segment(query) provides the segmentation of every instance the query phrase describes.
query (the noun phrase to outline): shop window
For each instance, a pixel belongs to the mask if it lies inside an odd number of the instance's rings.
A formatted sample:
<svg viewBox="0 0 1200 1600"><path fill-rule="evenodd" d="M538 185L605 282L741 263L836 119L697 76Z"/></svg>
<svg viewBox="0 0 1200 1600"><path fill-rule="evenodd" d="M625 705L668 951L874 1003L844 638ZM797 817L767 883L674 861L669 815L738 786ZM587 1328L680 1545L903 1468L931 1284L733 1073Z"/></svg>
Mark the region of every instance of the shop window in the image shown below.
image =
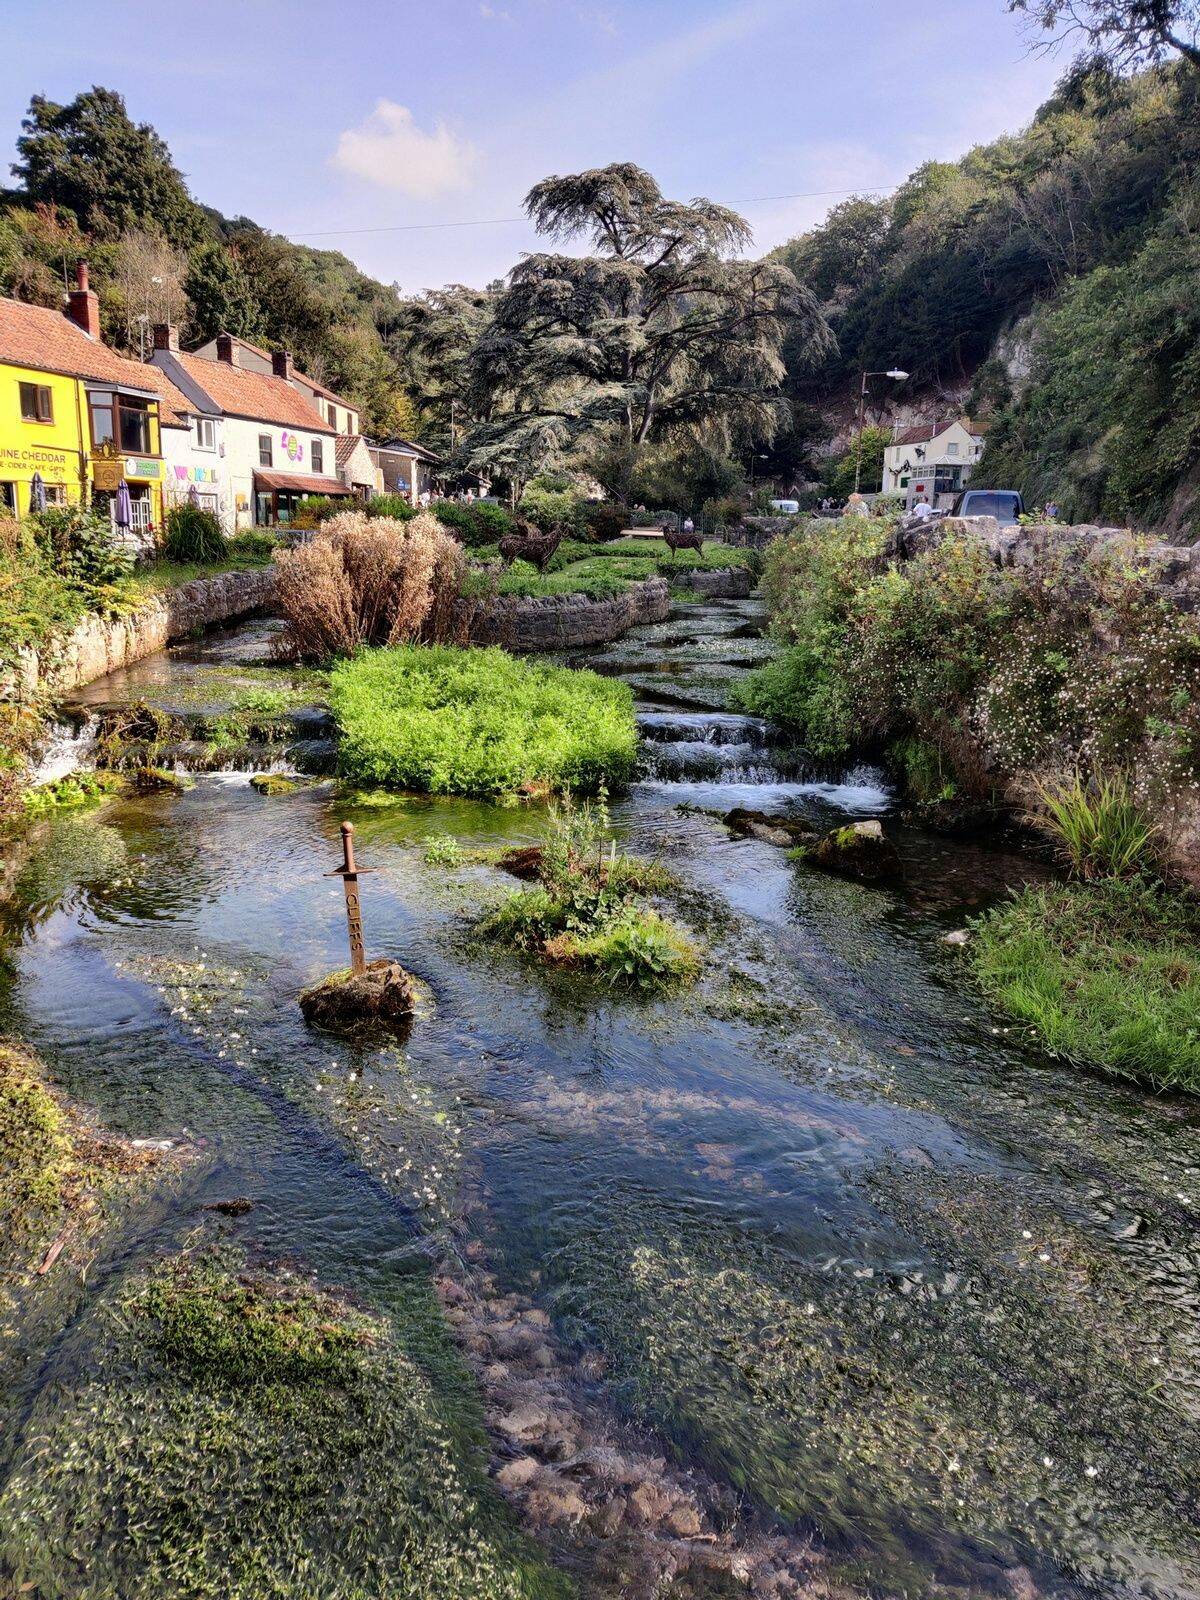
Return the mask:
<svg viewBox="0 0 1200 1600"><path fill-rule="evenodd" d="M67 503L65 486L59 484L45 484L44 491L47 505L63 506Z"/></svg>
<svg viewBox="0 0 1200 1600"><path fill-rule="evenodd" d="M21 416L23 421L49 423L53 421L52 391L49 387L22 381L19 385L20 395Z"/></svg>
<svg viewBox="0 0 1200 1600"><path fill-rule="evenodd" d="M17 509L16 486L13 482L0 481L0 509L15 513Z"/></svg>
<svg viewBox="0 0 1200 1600"><path fill-rule="evenodd" d="M273 464L273 451L271 435L260 435L258 439L258 455L260 467L270 468Z"/></svg>
<svg viewBox="0 0 1200 1600"><path fill-rule="evenodd" d="M323 458L323 441L314 439L311 446L311 459L313 472L318 475L324 473Z"/></svg>
<svg viewBox="0 0 1200 1600"><path fill-rule="evenodd" d="M216 445L215 422L213 418L199 417L196 421L196 433L197 447L204 450L215 450Z"/></svg>

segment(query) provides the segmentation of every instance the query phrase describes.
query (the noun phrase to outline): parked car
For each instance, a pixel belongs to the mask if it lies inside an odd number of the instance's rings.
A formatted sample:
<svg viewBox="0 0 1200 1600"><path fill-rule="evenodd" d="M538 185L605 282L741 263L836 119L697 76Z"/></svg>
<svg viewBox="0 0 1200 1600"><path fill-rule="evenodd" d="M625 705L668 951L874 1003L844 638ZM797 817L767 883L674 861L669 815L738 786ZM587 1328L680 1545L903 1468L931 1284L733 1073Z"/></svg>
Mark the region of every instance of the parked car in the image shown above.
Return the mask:
<svg viewBox="0 0 1200 1600"><path fill-rule="evenodd" d="M992 516L1001 524L1015 524L1024 512L1023 496L1017 491L968 489L959 493L952 506L949 514L953 517Z"/></svg>
<svg viewBox="0 0 1200 1600"><path fill-rule="evenodd" d="M798 499L784 499L771 499L770 504L772 511L779 515L797 515L800 509Z"/></svg>

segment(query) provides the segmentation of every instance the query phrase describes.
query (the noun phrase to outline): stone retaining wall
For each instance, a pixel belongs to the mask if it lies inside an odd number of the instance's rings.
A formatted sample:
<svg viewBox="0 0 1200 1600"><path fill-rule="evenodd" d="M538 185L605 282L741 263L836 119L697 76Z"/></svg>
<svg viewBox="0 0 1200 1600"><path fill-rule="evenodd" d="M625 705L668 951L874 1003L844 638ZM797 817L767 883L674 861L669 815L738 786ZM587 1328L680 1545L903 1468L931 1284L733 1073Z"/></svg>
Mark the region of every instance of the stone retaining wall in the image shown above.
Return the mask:
<svg viewBox="0 0 1200 1600"><path fill-rule="evenodd" d="M592 599L576 594L533 597L499 597L471 623L471 643L496 644L517 652L571 650L611 642L636 625L665 620L670 612L670 587L664 578L656 577L636 584L620 595L604 599Z"/></svg>
<svg viewBox="0 0 1200 1600"><path fill-rule="evenodd" d="M41 655L26 653L20 671L21 689L30 698L39 688L57 696L127 666L197 631L234 620L271 605L275 592L275 572L272 566L193 580L149 599L127 617L112 619L88 616L57 646Z"/></svg>
<svg viewBox="0 0 1200 1600"><path fill-rule="evenodd" d="M721 569L694 569L680 572L673 580L676 588L689 588L699 596L709 598L748 598L752 592L755 580L750 570L741 566Z"/></svg>

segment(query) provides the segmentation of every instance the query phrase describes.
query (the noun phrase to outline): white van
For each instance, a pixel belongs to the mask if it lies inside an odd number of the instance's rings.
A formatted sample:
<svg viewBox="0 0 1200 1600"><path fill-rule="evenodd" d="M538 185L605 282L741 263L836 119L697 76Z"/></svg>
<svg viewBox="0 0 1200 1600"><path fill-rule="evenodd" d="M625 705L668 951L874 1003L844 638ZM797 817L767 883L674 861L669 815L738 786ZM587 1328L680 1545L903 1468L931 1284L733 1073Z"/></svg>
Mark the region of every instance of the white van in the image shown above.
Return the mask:
<svg viewBox="0 0 1200 1600"><path fill-rule="evenodd" d="M779 515L797 515L800 509L798 500L793 499L772 499L770 503L772 511Z"/></svg>

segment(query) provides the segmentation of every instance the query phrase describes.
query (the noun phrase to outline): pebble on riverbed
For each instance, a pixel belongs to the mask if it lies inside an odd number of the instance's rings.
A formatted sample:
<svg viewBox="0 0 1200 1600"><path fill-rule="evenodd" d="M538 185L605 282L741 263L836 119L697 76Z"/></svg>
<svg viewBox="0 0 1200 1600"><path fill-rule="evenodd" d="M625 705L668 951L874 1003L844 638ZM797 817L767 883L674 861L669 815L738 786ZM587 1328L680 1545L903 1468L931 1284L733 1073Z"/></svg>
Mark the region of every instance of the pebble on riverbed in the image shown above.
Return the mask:
<svg viewBox="0 0 1200 1600"><path fill-rule="evenodd" d="M611 1422L602 1404L588 1395L585 1386L603 1375L603 1358L594 1355L573 1366L554 1337L548 1314L517 1294L501 1294L493 1276L485 1271L467 1281L446 1272L435 1280L447 1320L481 1383L496 1457L495 1482L534 1531L551 1529L587 1546L606 1591L609 1584L629 1600L649 1600L679 1577L726 1574L758 1600L804 1600L839 1593L810 1544L802 1538L773 1531L741 1516L731 1496L699 1474L677 1470Z"/></svg>

